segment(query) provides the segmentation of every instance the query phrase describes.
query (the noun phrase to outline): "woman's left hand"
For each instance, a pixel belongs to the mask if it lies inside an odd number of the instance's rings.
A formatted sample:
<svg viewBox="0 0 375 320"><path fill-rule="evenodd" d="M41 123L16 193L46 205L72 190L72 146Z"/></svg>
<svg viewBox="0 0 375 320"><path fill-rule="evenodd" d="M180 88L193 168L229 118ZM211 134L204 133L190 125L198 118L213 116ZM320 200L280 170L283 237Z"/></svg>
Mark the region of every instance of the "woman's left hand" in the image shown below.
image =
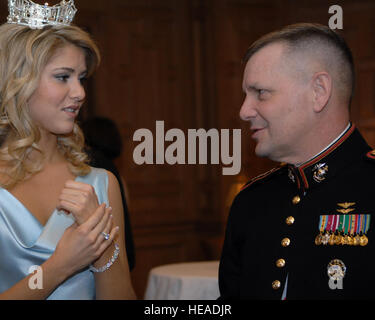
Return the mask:
<svg viewBox="0 0 375 320"><path fill-rule="evenodd" d="M59 202L57 206L57 210L63 210L73 214L75 218L78 225L80 225L86 221L99 206L98 200L96 194L94 187L92 185L72 180L68 180L65 184L65 186L62 191L59 198Z"/></svg>

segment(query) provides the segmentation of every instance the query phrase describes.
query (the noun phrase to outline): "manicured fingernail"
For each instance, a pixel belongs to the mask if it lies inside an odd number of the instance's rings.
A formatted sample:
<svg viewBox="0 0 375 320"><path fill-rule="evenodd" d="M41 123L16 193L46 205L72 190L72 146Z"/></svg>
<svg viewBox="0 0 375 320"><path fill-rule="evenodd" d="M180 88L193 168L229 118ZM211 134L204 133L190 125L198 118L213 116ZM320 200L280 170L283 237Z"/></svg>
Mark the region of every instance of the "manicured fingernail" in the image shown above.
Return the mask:
<svg viewBox="0 0 375 320"><path fill-rule="evenodd" d="M112 207L109 206L108 209L110 213L112 211Z"/></svg>

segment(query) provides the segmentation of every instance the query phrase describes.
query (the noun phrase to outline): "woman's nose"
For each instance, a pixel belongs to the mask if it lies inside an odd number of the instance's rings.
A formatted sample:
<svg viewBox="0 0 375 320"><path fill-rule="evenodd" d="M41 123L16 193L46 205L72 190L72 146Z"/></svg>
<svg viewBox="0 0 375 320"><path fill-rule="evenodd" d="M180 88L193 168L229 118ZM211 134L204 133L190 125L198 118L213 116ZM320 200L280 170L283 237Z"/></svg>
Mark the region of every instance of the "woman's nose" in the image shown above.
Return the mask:
<svg viewBox="0 0 375 320"><path fill-rule="evenodd" d="M82 102L85 98L85 90L80 80L78 79L72 84L71 88L71 92L70 95L73 100Z"/></svg>

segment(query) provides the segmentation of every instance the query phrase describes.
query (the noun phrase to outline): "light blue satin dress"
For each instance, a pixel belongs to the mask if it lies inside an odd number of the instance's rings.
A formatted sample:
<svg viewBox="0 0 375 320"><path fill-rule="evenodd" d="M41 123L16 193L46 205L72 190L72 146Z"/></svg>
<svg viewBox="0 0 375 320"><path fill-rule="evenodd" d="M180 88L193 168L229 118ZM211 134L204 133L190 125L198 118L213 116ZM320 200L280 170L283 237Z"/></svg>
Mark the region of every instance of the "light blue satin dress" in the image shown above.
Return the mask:
<svg viewBox="0 0 375 320"><path fill-rule="evenodd" d="M74 221L74 217L70 214L68 215L62 211L55 210L52 214L44 227L40 223L25 207L21 202L5 189L0 188L0 293L5 291L30 274L29 271L31 266L38 266L43 263L50 257L64 232ZM85 268L62 283L49 295L47 299L56 300L88 300L95 299L95 282L92 272ZM100 204L104 202L109 206L107 189L108 185L108 177L105 169L91 168L91 172L87 175L78 177L74 180L93 185L95 190Z"/></svg>

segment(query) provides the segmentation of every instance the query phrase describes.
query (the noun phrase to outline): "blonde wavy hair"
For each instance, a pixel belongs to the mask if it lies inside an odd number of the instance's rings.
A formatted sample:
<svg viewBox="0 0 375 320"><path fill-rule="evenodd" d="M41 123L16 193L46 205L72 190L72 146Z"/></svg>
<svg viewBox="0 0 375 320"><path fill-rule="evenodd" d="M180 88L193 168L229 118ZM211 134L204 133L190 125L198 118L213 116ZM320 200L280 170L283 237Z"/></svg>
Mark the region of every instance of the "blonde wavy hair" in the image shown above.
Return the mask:
<svg viewBox="0 0 375 320"><path fill-rule="evenodd" d="M85 53L87 71L90 76L101 61L98 48L87 32L75 26L54 27L48 26L41 29L31 29L27 27L14 24L2 24L0 28L0 162L4 170L0 173L8 178L0 185L8 189L43 169L43 153L39 147L40 133L39 129L33 122L28 113L27 103L39 84L40 76L47 63L57 50L68 44L72 44L82 49ZM90 172L87 156L83 150L84 144L84 136L76 122L71 134L57 135L58 149L68 162L70 171L75 175L85 175ZM41 161L31 163L27 161L30 153L35 150L41 153Z"/></svg>

